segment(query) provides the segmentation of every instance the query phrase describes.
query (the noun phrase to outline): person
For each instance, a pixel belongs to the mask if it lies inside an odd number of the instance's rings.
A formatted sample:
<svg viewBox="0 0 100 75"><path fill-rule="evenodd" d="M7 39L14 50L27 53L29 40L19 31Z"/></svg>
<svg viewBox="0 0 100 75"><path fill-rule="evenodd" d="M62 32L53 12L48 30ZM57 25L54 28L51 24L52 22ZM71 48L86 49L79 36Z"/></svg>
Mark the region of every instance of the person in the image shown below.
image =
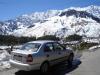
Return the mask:
<svg viewBox="0 0 100 75"><path fill-rule="evenodd" d="M11 45L11 52L13 49L13 45Z"/></svg>

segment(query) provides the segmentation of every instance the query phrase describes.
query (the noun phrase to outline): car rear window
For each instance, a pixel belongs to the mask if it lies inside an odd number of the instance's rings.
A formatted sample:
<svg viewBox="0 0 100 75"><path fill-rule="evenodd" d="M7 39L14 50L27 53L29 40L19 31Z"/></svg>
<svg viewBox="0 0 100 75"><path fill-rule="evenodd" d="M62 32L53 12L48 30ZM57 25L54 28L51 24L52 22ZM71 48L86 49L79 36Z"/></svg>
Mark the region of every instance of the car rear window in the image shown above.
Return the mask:
<svg viewBox="0 0 100 75"><path fill-rule="evenodd" d="M41 44L39 43L27 43L25 44L19 49L24 50L35 52L40 48Z"/></svg>

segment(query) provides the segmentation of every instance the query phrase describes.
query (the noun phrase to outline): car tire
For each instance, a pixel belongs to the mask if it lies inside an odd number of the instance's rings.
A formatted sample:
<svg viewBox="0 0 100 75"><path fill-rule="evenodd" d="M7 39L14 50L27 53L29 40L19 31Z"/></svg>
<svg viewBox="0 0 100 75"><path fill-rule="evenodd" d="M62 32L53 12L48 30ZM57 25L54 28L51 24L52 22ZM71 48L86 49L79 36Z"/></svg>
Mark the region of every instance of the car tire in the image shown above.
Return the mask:
<svg viewBox="0 0 100 75"><path fill-rule="evenodd" d="M72 67L72 64L74 55L72 54L71 53L68 59L68 67Z"/></svg>
<svg viewBox="0 0 100 75"><path fill-rule="evenodd" d="M49 70L49 64L46 62L45 62L41 65L40 70L42 74L47 74Z"/></svg>

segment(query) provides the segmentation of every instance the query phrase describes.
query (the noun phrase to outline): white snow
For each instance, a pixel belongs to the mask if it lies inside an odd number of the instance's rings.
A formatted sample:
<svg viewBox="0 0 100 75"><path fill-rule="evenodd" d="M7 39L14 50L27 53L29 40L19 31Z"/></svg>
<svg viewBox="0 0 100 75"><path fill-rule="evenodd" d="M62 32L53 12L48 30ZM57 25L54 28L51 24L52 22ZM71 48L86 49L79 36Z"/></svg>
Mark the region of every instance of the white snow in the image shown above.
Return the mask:
<svg viewBox="0 0 100 75"><path fill-rule="evenodd" d="M98 48L100 48L100 45L96 45L98 46L93 46L89 48L89 51L94 51Z"/></svg>
<svg viewBox="0 0 100 75"><path fill-rule="evenodd" d="M0 52L0 70L6 69L11 67L9 62L10 56L10 54L5 50L1 51Z"/></svg>
<svg viewBox="0 0 100 75"><path fill-rule="evenodd" d="M0 55L0 61L2 61L9 60L10 56L10 54L5 50L3 50Z"/></svg>
<svg viewBox="0 0 100 75"><path fill-rule="evenodd" d="M55 35L56 33L56 36L61 36L65 37L69 35L76 34L74 33L81 35L85 35L89 37L98 37L100 33L99 34L100 28L100 24L90 18L77 18L74 16L68 16L70 17L62 16L63 17L57 16L53 16L55 17L48 18L46 22L42 23L35 23L35 26L30 28L23 29L22 28L20 32L20 30L16 30L16 32L23 36L34 36L39 37L45 35ZM61 30L64 28L66 30Z"/></svg>
<svg viewBox="0 0 100 75"><path fill-rule="evenodd" d="M10 46L0 46L0 49L4 49L3 50L7 48L10 48Z"/></svg>
<svg viewBox="0 0 100 75"><path fill-rule="evenodd" d="M10 61L3 61L1 62L0 63L0 71L2 71L2 70L11 68L11 66L9 62Z"/></svg>
<svg viewBox="0 0 100 75"><path fill-rule="evenodd" d="M11 55L4 49L9 48L11 47L9 46L0 46L0 48L3 50L0 50L0 70L8 69L12 67L11 66L9 62L9 60L11 57ZM23 45L18 45L14 46L14 49L12 50L15 50L21 47Z"/></svg>

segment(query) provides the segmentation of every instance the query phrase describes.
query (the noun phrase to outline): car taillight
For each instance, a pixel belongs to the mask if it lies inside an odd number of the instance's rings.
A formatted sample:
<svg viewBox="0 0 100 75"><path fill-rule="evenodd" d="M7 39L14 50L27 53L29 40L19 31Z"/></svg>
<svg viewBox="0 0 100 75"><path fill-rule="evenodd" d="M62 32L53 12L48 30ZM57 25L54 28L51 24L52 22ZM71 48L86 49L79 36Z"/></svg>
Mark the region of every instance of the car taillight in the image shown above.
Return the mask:
<svg viewBox="0 0 100 75"><path fill-rule="evenodd" d="M27 62L29 63L33 62L33 58L31 54L30 53L27 57Z"/></svg>

